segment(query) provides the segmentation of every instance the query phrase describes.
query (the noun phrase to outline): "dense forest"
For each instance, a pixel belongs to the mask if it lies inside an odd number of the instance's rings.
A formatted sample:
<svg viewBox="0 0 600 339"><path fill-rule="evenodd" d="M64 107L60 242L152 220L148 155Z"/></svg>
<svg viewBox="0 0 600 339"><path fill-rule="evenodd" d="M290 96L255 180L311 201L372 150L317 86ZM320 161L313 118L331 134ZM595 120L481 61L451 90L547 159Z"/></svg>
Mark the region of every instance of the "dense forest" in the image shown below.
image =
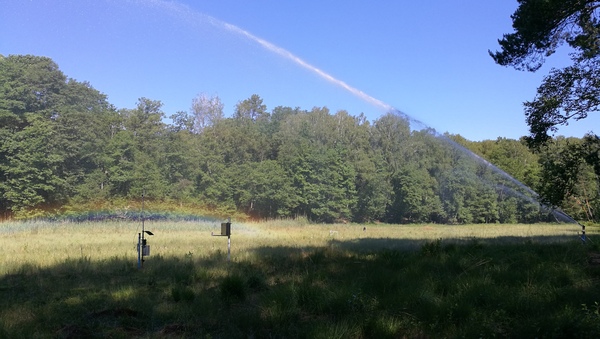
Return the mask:
<svg viewBox="0 0 600 339"><path fill-rule="evenodd" d="M0 58L0 213L3 219L61 212L66 207L100 205L106 202L138 200L144 191L147 199L178 205L200 206L221 215L237 213L260 219L303 216L314 222L467 223L508 223L547 220L549 215L539 202L558 207L578 220L598 222L600 218L600 182L591 165L572 154L584 139L557 137L544 148L533 153L523 140L499 139L473 142L456 135L441 135L430 129L415 129L407 118L397 112L390 112L370 122L363 114L353 115L345 111L331 112L325 107L315 107L309 110L280 106L268 110L258 94L241 101L227 116L219 97L202 95L191 99L190 111L165 115L160 101L141 97L135 108L119 109L110 104L107 97L87 83L68 78L51 59L45 57L12 55ZM527 187L539 192L541 197L532 196ZM502 174L496 167L510 174L515 180Z"/></svg>

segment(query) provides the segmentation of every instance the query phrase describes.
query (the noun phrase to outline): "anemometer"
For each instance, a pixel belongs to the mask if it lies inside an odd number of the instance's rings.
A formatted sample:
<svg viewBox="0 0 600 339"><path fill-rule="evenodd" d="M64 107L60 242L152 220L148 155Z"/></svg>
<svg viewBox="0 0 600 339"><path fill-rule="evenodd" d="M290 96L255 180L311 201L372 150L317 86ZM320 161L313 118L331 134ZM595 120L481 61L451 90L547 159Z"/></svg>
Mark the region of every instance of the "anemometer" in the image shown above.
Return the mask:
<svg viewBox="0 0 600 339"><path fill-rule="evenodd" d="M150 245L147 244L147 240L145 239L145 235L155 235L150 231L146 231L144 224L144 201L145 189L142 195L142 207L141 212L142 228L142 232L138 234L138 242L137 246L138 258L138 269L143 269L144 257L150 255Z"/></svg>

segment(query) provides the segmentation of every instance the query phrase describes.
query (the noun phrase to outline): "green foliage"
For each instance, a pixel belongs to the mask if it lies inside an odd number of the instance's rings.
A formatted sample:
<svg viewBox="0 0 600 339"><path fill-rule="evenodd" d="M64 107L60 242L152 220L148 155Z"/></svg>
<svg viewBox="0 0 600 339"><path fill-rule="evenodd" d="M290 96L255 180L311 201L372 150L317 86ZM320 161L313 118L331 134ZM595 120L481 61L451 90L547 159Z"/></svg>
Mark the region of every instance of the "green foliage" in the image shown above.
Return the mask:
<svg viewBox="0 0 600 339"><path fill-rule="evenodd" d="M232 117L225 118L219 97L200 95L192 100L192 110L171 115L173 125L167 125L160 101L140 97L135 108L116 109L107 101L106 96L89 85L67 78L49 58L29 56L10 56L0 61L0 215L42 216L62 209L77 210L89 206L107 206L138 200L145 191L146 197L171 207L200 206L221 215L238 215L256 219L268 219L304 217L313 222L461 223L532 222L541 220L540 209L529 192L465 149L471 150L529 186L538 189L546 202L582 219L597 221L600 216L600 202L598 184L598 138L592 135L572 141L570 147L553 146L534 154L525 147L524 141L502 139L470 142L459 136L440 135L431 129L411 130L410 122L398 114L388 113L370 123L362 113L355 116L343 110L333 113L325 107L315 107L309 111L280 106L269 112L258 94L239 102Z"/></svg>
<svg viewBox="0 0 600 339"><path fill-rule="evenodd" d="M232 179L233 183L233 193L236 206L257 219L281 217L286 217L291 215L294 207L296 206L296 197L292 194L293 190L292 182L283 169L275 160L267 160L257 163L249 163L237 167Z"/></svg>
<svg viewBox="0 0 600 339"><path fill-rule="evenodd" d="M546 58L555 53L560 46L567 43L571 48L570 56L573 64L562 69L552 69L538 88L534 100L525 103L525 113L531 134L524 139L533 150L540 150L554 141L551 135L558 131L558 126L567 125L574 120L584 119L591 113L596 113L600 107L600 29L598 12L599 2L594 0L576 1L550 0L519 0L519 6L512 16L514 33L506 34L499 42L502 50L490 54L498 64L533 71L539 70ZM594 168L596 177L600 177L600 165L597 147L586 147L572 148L561 153L560 159L548 160L544 159L544 177L539 184L542 188L541 194L543 199L552 203L557 203L569 198L571 189L578 179L571 171L576 170L580 161L584 160ZM583 139L594 145L599 137L591 132ZM548 179L559 184L556 191L546 188L552 184Z"/></svg>
<svg viewBox="0 0 600 339"><path fill-rule="evenodd" d="M512 17L515 33L505 34L499 42L502 50L498 52L490 52L490 54L498 64L514 66L518 69L525 69L532 71L539 69L547 57L555 53L558 47L567 42L575 51L573 58L578 59L596 57L600 51L597 42L598 37L597 12L598 1L592 0L579 1L543 0L522 0Z"/></svg>
<svg viewBox="0 0 600 339"><path fill-rule="evenodd" d="M224 278L220 285L220 293L221 299L227 303L236 302L243 302L246 298L247 293L246 288L246 284L243 276L237 275L231 275Z"/></svg>
<svg viewBox="0 0 600 339"><path fill-rule="evenodd" d="M542 179L538 188L543 198L550 204L563 206L580 219L585 219L592 221L597 216L598 204L600 197L598 182L598 177L593 166L585 161L583 154L590 154L589 150L581 151L588 145L586 140L560 137L549 143L541 150Z"/></svg>
<svg viewBox="0 0 600 339"><path fill-rule="evenodd" d="M193 290L188 287L182 286L176 286L171 288L171 295L173 299L173 301L177 303L180 302L193 302L195 298L195 294Z"/></svg>
<svg viewBox="0 0 600 339"><path fill-rule="evenodd" d="M3 198L0 203L6 209L17 211L31 208L64 203L74 193L88 171L92 171L98 158L96 149L102 147L101 136L109 131L101 129L104 120L99 118L112 110L105 97L87 84L68 79L58 70L58 66L48 58L29 56L11 56L0 60L0 115L4 119L0 129L0 174L3 179L0 183Z"/></svg>
<svg viewBox="0 0 600 339"><path fill-rule="evenodd" d="M14 134L11 140L6 140L2 147L2 151L5 155L5 162L1 168L7 179L1 184L4 197L14 209L21 209L34 207L49 202L60 201L61 196L64 192L64 177L60 176L59 168L64 159L55 141L55 123L51 121L46 121L40 116L30 114L25 116L25 121L29 124L18 133Z"/></svg>
<svg viewBox="0 0 600 339"><path fill-rule="evenodd" d="M253 94L251 97L238 103L235 110L234 117L237 119L256 121L268 118L267 107L263 103L263 101L258 94Z"/></svg>

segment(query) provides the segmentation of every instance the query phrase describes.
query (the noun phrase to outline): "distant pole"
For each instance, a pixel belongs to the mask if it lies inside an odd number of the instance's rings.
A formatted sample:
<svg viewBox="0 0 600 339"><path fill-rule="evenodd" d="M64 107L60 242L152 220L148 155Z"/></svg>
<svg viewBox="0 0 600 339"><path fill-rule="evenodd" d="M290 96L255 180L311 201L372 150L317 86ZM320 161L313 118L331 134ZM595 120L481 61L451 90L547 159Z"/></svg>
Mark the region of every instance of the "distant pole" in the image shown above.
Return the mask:
<svg viewBox="0 0 600 339"><path fill-rule="evenodd" d="M230 235L231 235L229 231L228 233L228 262L230 262L231 243L230 239ZM229 216L228 220L228 224L232 223L231 222L231 218Z"/></svg>
<svg viewBox="0 0 600 339"><path fill-rule="evenodd" d="M142 228L142 240L144 240L144 206L144 200L145 190L144 188L142 195L142 206L141 210Z"/></svg>
<svg viewBox="0 0 600 339"><path fill-rule="evenodd" d="M585 225L581 224L580 225L582 228L582 234L581 239L584 244L586 243L586 236Z"/></svg>
<svg viewBox="0 0 600 339"><path fill-rule="evenodd" d="M138 233L138 242L137 246L138 254L138 269L142 268L141 267L141 255L142 251L141 246L141 233Z"/></svg>
<svg viewBox="0 0 600 339"><path fill-rule="evenodd" d="M228 238L227 244L228 252L227 261L230 262L231 258L231 218L228 218L228 219L227 223L221 223L221 230L220 234L216 235L212 232L211 231L211 236L227 236Z"/></svg>
<svg viewBox="0 0 600 339"><path fill-rule="evenodd" d="M144 217L144 203L145 189L143 189L142 198L141 218L142 222L141 244L140 251L141 249L141 263L140 268L143 268L144 256L145 236L144 237L145 232Z"/></svg>

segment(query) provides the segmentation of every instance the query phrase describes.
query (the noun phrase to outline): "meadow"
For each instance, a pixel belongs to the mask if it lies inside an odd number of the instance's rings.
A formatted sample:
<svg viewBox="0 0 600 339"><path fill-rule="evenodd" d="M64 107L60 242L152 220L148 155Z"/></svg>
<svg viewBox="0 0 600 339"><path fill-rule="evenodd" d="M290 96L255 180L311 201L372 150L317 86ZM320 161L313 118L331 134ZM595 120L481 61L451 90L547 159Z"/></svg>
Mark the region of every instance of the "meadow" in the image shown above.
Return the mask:
<svg viewBox="0 0 600 339"><path fill-rule="evenodd" d="M219 222L146 221L143 226L155 235L146 237L151 250L142 269L138 269L136 248L141 222L126 221L84 222L3 222L0 226L0 336L10 338L55 337L59 338L120 337L260 338L267 337L344 338L516 337L600 337L600 266L596 266L598 247L594 241L597 228L587 227L588 241L584 246L578 238L579 227L573 224L491 225L404 225L310 224L301 221L285 220L256 223L237 223L233 220L230 261L227 252L227 237L211 236L220 232Z"/></svg>

